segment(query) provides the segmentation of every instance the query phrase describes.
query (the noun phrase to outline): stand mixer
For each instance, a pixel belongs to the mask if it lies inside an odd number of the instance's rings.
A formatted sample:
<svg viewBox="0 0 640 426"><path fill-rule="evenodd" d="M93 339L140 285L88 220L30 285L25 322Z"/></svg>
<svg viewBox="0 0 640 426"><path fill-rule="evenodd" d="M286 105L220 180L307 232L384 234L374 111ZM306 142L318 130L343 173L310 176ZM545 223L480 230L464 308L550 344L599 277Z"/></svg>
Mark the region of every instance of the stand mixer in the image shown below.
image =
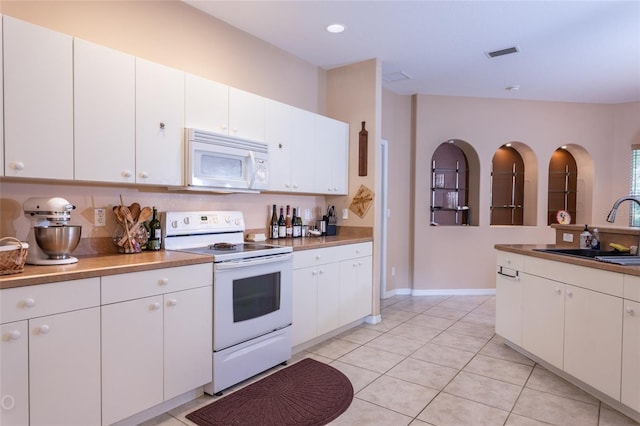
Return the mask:
<svg viewBox="0 0 640 426"><path fill-rule="evenodd" d="M23 205L24 214L32 220L32 225L28 237L29 249L26 263L34 265L60 265L76 263L78 259L69 255L76 247L80 238L81 227L68 225L71 215L71 211L76 208L67 199L56 197L50 198L40 197L26 199Z"/></svg>

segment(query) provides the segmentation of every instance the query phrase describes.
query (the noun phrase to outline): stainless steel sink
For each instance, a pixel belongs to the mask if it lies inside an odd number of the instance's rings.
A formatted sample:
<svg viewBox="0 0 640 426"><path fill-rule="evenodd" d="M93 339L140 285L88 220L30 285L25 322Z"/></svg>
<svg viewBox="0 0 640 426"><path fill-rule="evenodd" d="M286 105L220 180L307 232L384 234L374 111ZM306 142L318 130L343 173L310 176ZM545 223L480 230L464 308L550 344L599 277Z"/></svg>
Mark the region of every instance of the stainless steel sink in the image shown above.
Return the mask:
<svg viewBox="0 0 640 426"><path fill-rule="evenodd" d="M554 248L552 249L534 249L534 251L538 251L547 253L556 254L575 257L586 258L607 257L632 256L627 252L623 252L612 250L609 251L605 250L588 249L572 248Z"/></svg>

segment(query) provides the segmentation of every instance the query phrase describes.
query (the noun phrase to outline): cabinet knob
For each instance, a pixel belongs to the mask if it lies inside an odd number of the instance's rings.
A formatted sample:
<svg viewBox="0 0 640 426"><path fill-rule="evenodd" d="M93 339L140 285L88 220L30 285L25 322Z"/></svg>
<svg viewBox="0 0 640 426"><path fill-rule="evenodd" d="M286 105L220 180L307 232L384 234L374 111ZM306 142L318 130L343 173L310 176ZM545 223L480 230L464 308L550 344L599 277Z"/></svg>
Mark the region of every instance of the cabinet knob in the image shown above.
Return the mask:
<svg viewBox="0 0 640 426"><path fill-rule="evenodd" d="M30 308L35 306L36 305L36 301L32 298L28 298L23 301L23 306L27 308Z"/></svg>
<svg viewBox="0 0 640 426"><path fill-rule="evenodd" d="M232 128L232 132L235 134L238 133L239 129L238 131L238 128L234 128L236 127Z"/></svg>
<svg viewBox="0 0 640 426"><path fill-rule="evenodd" d="M315 276L317 273L317 271L315 270L312 271L312 276Z"/></svg>
<svg viewBox="0 0 640 426"><path fill-rule="evenodd" d="M511 264L511 260L510 258L506 258L505 261L507 264Z"/></svg>
<svg viewBox="0 0 640 426"><path fill-rule="evenodd" d="M43 324L45 325L40 326L38 330L39 334L47 334L50 332L50 328L49 325Z"/></svg>
<svg viewBox="0 0 640 426"><path fill-rule="evenodd" d="M13 341L20 339L21 335L21 332L18 330L11 330L8 334L9 341L10 340L15 340Z"/></svg>
<svg viewBox="0 0 640 426"><path fill-rule="evenodd" d="M569 291L566 291L566 295L569 297L572 297L573 296L573 292L571 290L567 290Z"/></svg>
<svg viewBox="0 0 640 426"><path fill-rule="evenodd" d="M177 299L172 299L168 300L167 304L169 305L167 306L176 306L177 304Z"/></svg>
<svg viewBox="0 0 640 426"><path fill-rule="evenodd" d="M279 143L281 144L278 144L278 148L282 149L283 148L283 144Z"/></svg>
<svg viewBox="0 0 640 426"><path fill-rule="evenodd" d="M358 266L362 266L363 264L363 263L359 261L358 264Z"/></svg>
<svg viewBox="0 0 640 426"><path fill-rule="evenodd" d="M351 265L354 267L357 267L358 266L357 262L355 262Z"/></svg>
<svg viewBox="0 0 640 426"><path fill-rule="evenodd" d="M141 171L139 174L140 179L141 178L145 178L145 179L149 177L149 173L145 171Z"/></svg>
<svg viewBox="0 0 640 426"><path fill-rule="evenodd" d="M561 289L559 287L555 287L554 290L557 294L561 294Z"/></svg>
<svg viewBox="0 0 640 426"><path fill-rule="evenodd" d="M321 256L320 255L316 255L316 260L320 260L321 258Z"/></svg>
<svg viewBox="0 0 640 426"><path fill-rule="evenodd" d="M169 279L165 277L166 278L162 278L159 280L159 284L164 286L168 285L169 281Z"/></svg>
<svg viewBox="0 0 640 426"><path fill-rule="evenodd" d="M295 189L299 188L299 185L298 184L294 184L293 187Z"/></svg>
<svg viewBox="0 0 640 426"><path fill-rule="evenodd" d="M630 315L634 315L634 313L635 313L633 308L631 307L626 307L625 310L626 313Z"/></svg>
<svg viewBox="0 0 640 426"><path fill-rule="evenodd" d="M128 178L132 176L133 174L131 170L125 170L123 171L122 172L122 176Z"/></svg>
<svg viewBox="0 0 640 426"><path fill-rule="evenodd" d="M0 407L4 410L11 410L14 408L15 404L15 400L13 396L11 395L3 395L0 401Z"/></svg>
<svg viewBox="0 0 640 426"><path fill-rule="evenodd" d="M11 163L11 167L15 170L22 170L25 168L25 164L22 162L16 161L18 162L13 162Z"/></svg>
<svg viewBox="0 0 640 426"><path fill-rule="evenodd" d="M317 272L320 274L323 274L324 272L325 271L321 269Z"/></svg>
<svg viewBox="0 0 640 426"><path fill-rule="evenodd" d="M166 128L166 124L164 122L160 122L159 124L159 128L163 130Z"/></svg>
<svg viewBox="0 0 640 426"><path fill-rule="evenodd" d="M228 130L228 126L226 124L222 124L224 125L221 125L221 129L224 131L227 131Z"/></svg>
<svg viewBox="0 0 640 426"><path fill-rule="evenodd" d="M154 311L159 310L161 306L160 303L156 302L152 304L151 303L150 309Z"/></svg>
<svg viewBox="0 0 640 426"><path fill-rule="evenodd" d="M289 188L291 186L289 184L285 184L285 188Z"/></svg>

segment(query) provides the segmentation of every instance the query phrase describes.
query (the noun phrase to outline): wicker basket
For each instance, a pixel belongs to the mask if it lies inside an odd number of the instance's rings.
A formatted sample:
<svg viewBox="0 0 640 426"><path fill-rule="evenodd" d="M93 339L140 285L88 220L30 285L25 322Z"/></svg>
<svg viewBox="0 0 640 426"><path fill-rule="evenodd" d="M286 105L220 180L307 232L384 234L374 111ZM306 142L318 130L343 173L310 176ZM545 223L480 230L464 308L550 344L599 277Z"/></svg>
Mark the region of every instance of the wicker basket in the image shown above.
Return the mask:
<svg viewBox="0 0 640 426"><path fill-rule="evenodd" d="M5 275L23 272L28 252L28 244L22 242L16 238L12 237L0 238L0 275Z"/></svg>

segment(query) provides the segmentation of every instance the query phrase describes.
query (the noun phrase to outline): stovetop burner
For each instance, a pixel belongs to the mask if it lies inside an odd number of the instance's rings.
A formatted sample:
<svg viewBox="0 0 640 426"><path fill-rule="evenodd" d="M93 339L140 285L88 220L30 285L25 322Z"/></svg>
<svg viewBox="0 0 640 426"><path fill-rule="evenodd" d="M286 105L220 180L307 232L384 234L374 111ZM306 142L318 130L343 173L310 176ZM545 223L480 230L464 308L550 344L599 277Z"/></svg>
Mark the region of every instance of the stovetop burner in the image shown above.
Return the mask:
<svg viewBox="0 0 640 426"><path fill-rule="evenodd" d="M207 247L211 250L232 250L236 248L237 244L230 243L224 242L220 242L218 243L212 244Z"/></svg>

